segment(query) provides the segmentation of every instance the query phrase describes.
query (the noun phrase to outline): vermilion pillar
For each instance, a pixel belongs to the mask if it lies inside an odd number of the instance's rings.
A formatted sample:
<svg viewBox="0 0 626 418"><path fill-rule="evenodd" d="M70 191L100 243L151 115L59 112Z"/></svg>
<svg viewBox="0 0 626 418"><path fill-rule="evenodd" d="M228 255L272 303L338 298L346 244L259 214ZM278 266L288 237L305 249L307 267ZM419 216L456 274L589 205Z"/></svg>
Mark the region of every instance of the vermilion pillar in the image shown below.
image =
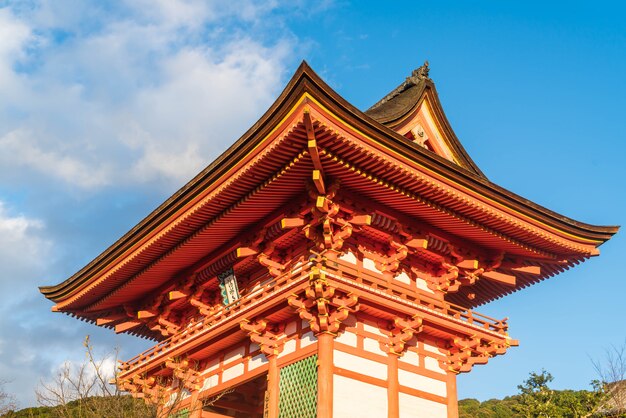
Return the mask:
<svg viewBox="0 0 626 418"><path fill-rule="evenodd" d="M267 357L269 361L268 382L268 391L269 395L268 404L268 418L278 418L279 414L279 373L277 363L277 355L271 355Z"/></svg>
<svg viewBox="0 0 626 418"><path fill-rule="evenodd" d="M388 353L388 378L387 376L388 384L388 418L399 418L399 390L398 367L398 363L399 355L392 353Z"/></svg>
<svg viewBox="0 0 626 418"><path fill-rule="evenodd" d="M317 335L318 341L318 399L317 418L332 418L333 414L333 384L334 362L333 358L334 342L334 336L329 333L321 333Z"/></svg>
<svg viewBox="0 0 626 418"><path fill-rule="evenodd" d="M448 402L447 406L448 418L458 418L458 409L457 390L456 381L457 375L452 372L448 372L447 377L446 385L447 393L447 398Z"/></svg>

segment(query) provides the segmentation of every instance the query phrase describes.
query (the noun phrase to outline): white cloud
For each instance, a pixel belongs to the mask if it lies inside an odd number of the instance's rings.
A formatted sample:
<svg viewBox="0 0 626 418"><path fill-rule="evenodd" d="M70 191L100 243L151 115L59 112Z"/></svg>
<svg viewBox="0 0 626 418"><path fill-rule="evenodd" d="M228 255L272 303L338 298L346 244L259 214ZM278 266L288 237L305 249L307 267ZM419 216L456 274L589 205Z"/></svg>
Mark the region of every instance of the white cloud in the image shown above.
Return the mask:
<svg viewBox="0 0 626 418"><path fill-rule="evenodd" d="M226 27L224 22L255 20L277 7L274 2L244 2L238 7L202 1L172 1L160 0L147 6L131 1L115 13L96 9L87 16L95 29L87 32L73 14L54 2L42 1L30 10L14 12L0 8L0 25L13 39L0 52L0 77L9 81L0 85L0 158L3 170L19 169L26 178L42 183L60 181L75 188L92 190L120 182L138 185L157 181L178 184L192 176L237 138L271 103L282 85L286 60L293 45L288 37L266 43L251 23L245 31L239 23Z"/></svg>
<svg viewBox="0 0 626 418"><path fill-rule="evenodd" d="M21 0L0 3L0 233L0 291L11 296L0 308L0 375L11 381L7 388L25 406L34 405L34 387L39 379L49 377L64 360L78 361L83 355L81 342L87 332L100 340L99 347L122 343L128 357L150 346L149 342L111 333L50 311L51 304L37 291L37 285L57 283L72 274L114 239L123 222L137 222L166 191L174 189L202 169L252 125L271 104L285 83L285 69L297 58L294 47L303 48L285 26L286 13L309 13L311 7L276 1L132 0L113 2L82 0Z"/></svg>
<svg viewBox="0 0 626 418"><path fill-rule="evenodd" d="M36 273L45 263L50 247L50 242L41 235L44 225L41 220L29 218L23 215L16 215L9 213L5 203L0 200L0 264L6 279L0 281L0 288L4 294L10 294L16 297L24 286L24 280L20 280L26 275Z"/></svg>

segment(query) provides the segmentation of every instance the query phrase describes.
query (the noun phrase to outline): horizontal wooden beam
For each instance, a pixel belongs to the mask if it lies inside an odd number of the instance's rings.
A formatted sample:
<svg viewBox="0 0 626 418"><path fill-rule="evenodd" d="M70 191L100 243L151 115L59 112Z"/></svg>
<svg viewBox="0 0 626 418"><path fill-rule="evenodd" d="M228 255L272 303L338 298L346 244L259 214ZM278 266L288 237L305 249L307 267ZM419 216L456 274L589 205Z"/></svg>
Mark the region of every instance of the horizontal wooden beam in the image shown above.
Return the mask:
<svg viewBox="0 0 626 418"><path fill-rule="evenodd" d="M458 268L471 269L477 269L478 267L478 260L468 259L466 259L456 264Z"/></svg>
<svg viewBox="0 0 626 418"><path fill-rule="evenodd" d="M424 238L413 238L406 242L406 246L413 248L426 249L428 246L428 240Z"/></svg>
<svg viewBox="0 0 626 418"><path fill-rule="evenodd" d="M510 269L513 271L532 275L539 275L541 274L541 270L540 266L523 266L519 267L514 267Z"/></svg>
<svg viewBox="0 0 626 418"><path fill-rule="evenodd" d="M189 296L189 293L184 292L182 291L175 290L168 292L168 299L171 300L176 300L184 298Z"/></svg>
<svg viewBox="0 0 626 418"><path fill-rule="evenodd" d="M146 310L139 310L137 313L137 318L140 319L150 318L156 316L156 313L152 311Z"/></svg>
<svg viewBox="0 0 626 418"><path fill-rule="evenodd" d="M351 218L349 222L353 225L371 225L372 218L371 215L356 215Z"/></svg>
<svg viewBox="0 0 626 418"><path fill-rule="evenodd" d="M121 319L127 318L127 315L123 314L113 314L115 315L111 315L102 317L96 319L96 325L100 326L109 324L113 322L117 321Z"/></svg>
<svg viewBox="0 0 626 418"><path fill-rule="evenodd" d="M241 258L253 255L257 255L258 251L250 247L240 247L236 249L236 254L238 258Z"/></svg>
<svg viewBox="0 0 626 418"><path fill-rule="evenodd" d="M136 327L142 324L142 322L138 321L128 321L115 325L115 332L118 333L124 332L131 329Z"/></svg>
<svg viewBox="0 0 626 418"><path fill-rule="evenodd" d="M305 224L305 220L301 218L283 218L280 222L281 228L284 229L289 229L302 226Z"/></svg>
<svg viewBox="0 0 626 418"><path fill-rule="evenodd" d="M507 285L514 286L516 285L516 278L515 276L502 273L495 271L487 271L482 274L482 277L494 281Z"/></svg>

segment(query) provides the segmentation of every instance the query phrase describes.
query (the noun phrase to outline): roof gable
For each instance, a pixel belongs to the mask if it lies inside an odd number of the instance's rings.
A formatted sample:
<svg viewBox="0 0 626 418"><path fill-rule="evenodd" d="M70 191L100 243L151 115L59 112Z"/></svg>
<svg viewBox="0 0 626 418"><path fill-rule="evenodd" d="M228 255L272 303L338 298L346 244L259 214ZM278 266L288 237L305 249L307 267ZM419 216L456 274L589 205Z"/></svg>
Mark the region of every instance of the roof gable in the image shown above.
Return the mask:
<svg viewBox="0 0 626 418"><path fill-rule="evenodd" d="M481 177L486 177L467 153L455 134L446 117L438 97L434 83L429 77L428 61L423 66L413 71L412 75L382 99L365 112L369 116L377 121L420 145L432 152Z"/></svg>
<svg viewBox="0 0 626 418"><path fill-rule="evenodd" d="M411 126L411 118L390 120L382 124L352 106L326 84L303 62L283 92L257 123L253 126L221 156L97 258L63 283L40 288L46 297L58 303L58 309L83 309L104 296L119 292L109 303L125 301L121 295L139 278L151 277L163 281L172 276L150 272L162 261L181 253L181 249L202 239L210 228L228 217L244 219L234 211L248 207L245 223L217 228L221 244L227 246L229 237L220 235L227 231L233 235L266 216L271 216L271 210L287 202L293 194L271 187L286 180L295 191L308 176L301 174L310 171L311 158L307 152L307 136L303 115L307 112L327 137L325 148L336 155L323 155L326 166L351 176L355 185L368 183L370 190L386 188L382 193L397 200L399 184L406 196L415 196L416 219L420 210L429 211L434 223L453 217L458 225L471 225L473 213L487 214L493 226L509 215L517 219L506 226L513 234L524 235L528 224L536 225L541 231L533 239L533 245L563 248L579 257L593 255L596 246L610 237L617 228L585 225L553 213L492 184L480 174L463 166L470 163L459 150L457 141L447 142L446 122L434 91L424 82L420 99L404 116L411 115L418 122L426 124L432 135L441 137L442 155L429 151L403 135L401 130ZM357 171L347 157L334 148L339 140L348 140L351 145L340 152L359 156L361 167L371 171L366 175ZM392 173L403 173L395 184L388 184L386 158L397 166ZM195 254L185 260L197 267L202 264L202 255ZM412 85L385 102L390 103L417 86ZM199 250L206 251L207 246L195 245ZM155 288L164 283L155 281L151 286ZM477 202L470 205L468 198ZM451 198L456 200L452 209Z"/></svg>

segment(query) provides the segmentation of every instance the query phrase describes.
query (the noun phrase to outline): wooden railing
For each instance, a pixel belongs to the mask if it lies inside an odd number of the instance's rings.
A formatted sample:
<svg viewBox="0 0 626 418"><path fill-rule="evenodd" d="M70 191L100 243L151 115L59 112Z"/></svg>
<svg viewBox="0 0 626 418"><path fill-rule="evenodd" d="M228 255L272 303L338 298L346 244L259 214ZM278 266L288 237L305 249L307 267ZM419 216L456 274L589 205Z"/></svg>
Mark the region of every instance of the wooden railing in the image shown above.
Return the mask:
<svg viewBox="0 0 626 418"><path fill-rule="evenodd" d="M337 273L343 278L362 285L369 290L407 301L437 313L501 334L505 335L508 329L507 318L498 320L463 307L429 295L425 291L412 287L394 279L386 279L383 275L367 269L357 269L357 265L338 259L330 263L336 265Z"/></svg>
<svg viewBox="0 0 626 418"><path fill-rule="evenodd" d="M334 276L350 286L354 286L375 294L384 295L405 303L409 303L419 309L479 327L505 336L508 328L507 319L499 320L474 312L468 309L431 296L424 292L394 279L388 280L381 274L364 269L357 270L356 265L340 260L329 262L325 269L330 276ZM308 281L309 265L305 263L276 278L270 279L229 305L216 307L213 313L199 321L188 325L184 330L161 342L126 362L121 362L119 369L124 374L132 369L144 364L153 358L195 335L206 332L238 316L242 316L254 307L276 295L281 294L287 295L294 288Z"/></svg>
<svg viewBox="0 0 626 418"><path fill-rule="evenodd" d="M262 302L267 300L272 296L290 289L308 280L308 269L303 269L307 265L302 265L276 278L270 279L263 283L257 288L253 288L250 292L231 304L223 306L217 306L211 316L208 316L197 322L188 325L184 330L161 342L126 362L121 362L119 368L123 372L129 370L167 350L180 342L200 333L218 326L224 323L235 316L243 314Z"/></svg>

